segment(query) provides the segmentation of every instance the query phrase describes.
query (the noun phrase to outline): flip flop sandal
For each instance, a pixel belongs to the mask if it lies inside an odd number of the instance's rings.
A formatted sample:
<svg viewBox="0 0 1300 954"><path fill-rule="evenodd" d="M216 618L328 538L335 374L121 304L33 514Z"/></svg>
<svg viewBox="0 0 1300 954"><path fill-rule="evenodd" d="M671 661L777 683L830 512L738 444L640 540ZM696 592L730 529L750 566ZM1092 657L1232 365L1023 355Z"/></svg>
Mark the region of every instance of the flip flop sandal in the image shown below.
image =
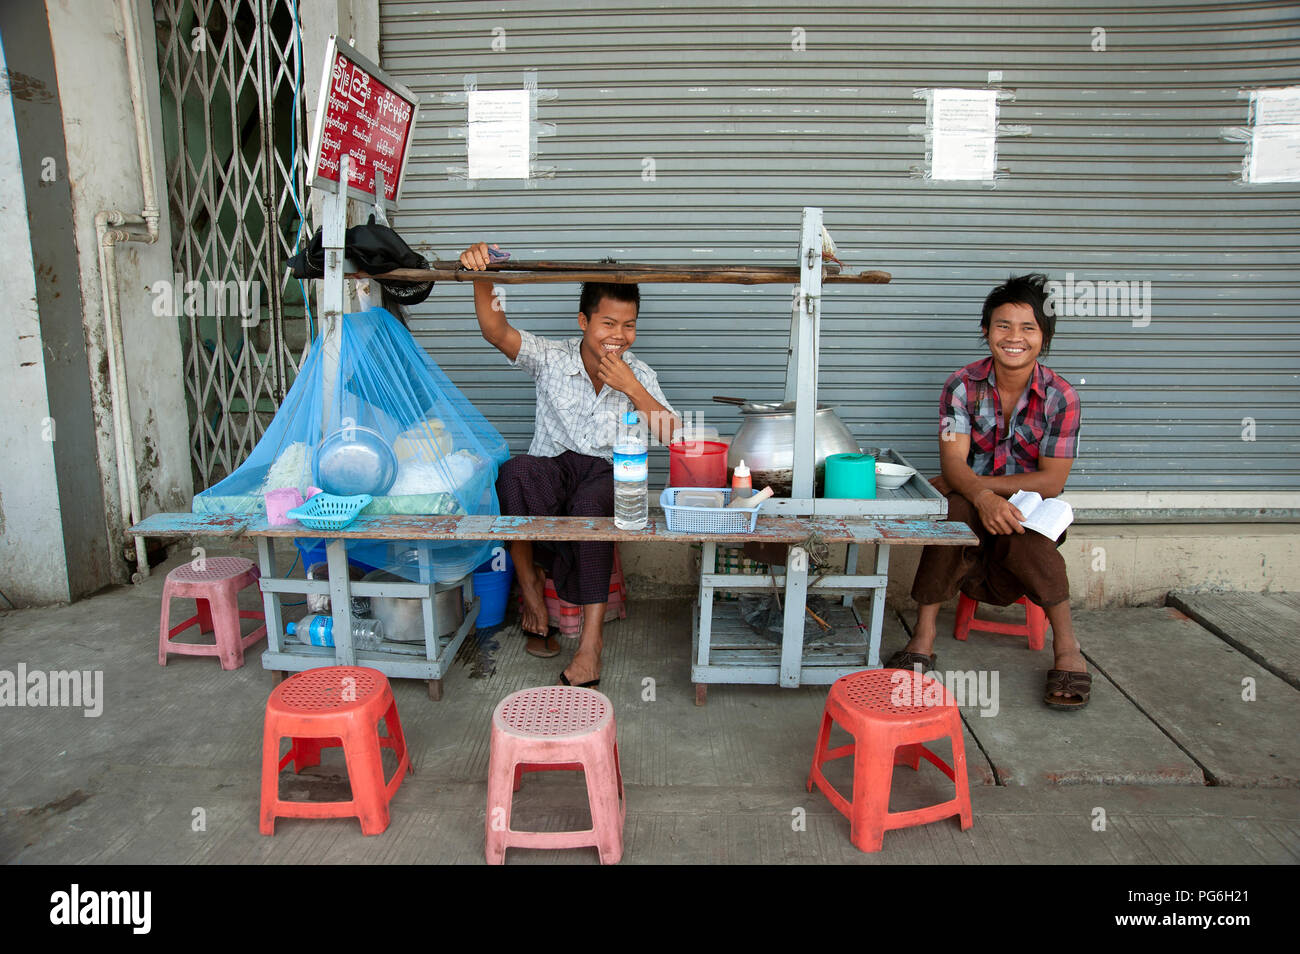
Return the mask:
<svg viewBox="0 0 1300 954"><path fill-rule="evenodd" d="M933 670L937 662L937 654L928 655L900 650L894 653L885 664L883 668L892 669L913 669L918 665L922 666L922 671Z"/></svg>
<svg viewBox="0 0 1300 954"><path fill-rule="evenodd" d="M1052 708L1066 710L1078 710L1086 706L1089 702L1091 683L1091 674L1052 669L1048 671L1044 699L1045 704ZM1059 691L1069 694L1064 696L1054 696L1053 693Z"/></svg>
<svg viewBox="0 0 1300 954"><path fill-rule="evenodd" d="M524 632L524 636L530 640L535 639L544 641L545 650L539 651L534 649L532 643L526 643L525 651L532 656L540 658L552 658L558 655L561 651L558 638L562 632L555 626L551 626L545 635L536 633Z"/></svg>
<svg viewBox="0 0 1300 954"><path fill-rule="evenodd" d="M578 688L594 688L598 686L600 682L599 678L587 682L576 684L572 683L568 678L566 673L563 670L560 675L560 685L577 687Z"/></svg>

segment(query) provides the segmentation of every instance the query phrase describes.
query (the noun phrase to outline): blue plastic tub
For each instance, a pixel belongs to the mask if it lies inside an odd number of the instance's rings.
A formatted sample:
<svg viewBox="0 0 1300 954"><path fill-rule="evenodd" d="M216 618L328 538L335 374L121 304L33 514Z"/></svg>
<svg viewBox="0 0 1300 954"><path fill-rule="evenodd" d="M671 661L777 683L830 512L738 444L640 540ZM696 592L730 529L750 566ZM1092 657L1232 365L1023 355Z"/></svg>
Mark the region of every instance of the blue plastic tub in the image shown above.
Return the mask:
<svg viewBox="0 0 1300 954"><path fill-rule="evenodd" d="M504 547L496 547L493 552L493 558L481 565L473 574L473 585L475 594L480 600L479 612L476 623L478 629L488 628L502 624L505 619L509 595L513 581L514 569L508 553ZM501 569L493 570L493 562L501 563L498 557L504 557L504 565Z"/></svg>
<svg viewBox="0 0 1300 954"><path fill-rule="evenodd" d="M304 572L313 565L327 562L326 541L320 538L294 538L293 543L299 554ZM367 572L380 568L358 559L349 555L348 561L350 565L357 566Z"/></svg>

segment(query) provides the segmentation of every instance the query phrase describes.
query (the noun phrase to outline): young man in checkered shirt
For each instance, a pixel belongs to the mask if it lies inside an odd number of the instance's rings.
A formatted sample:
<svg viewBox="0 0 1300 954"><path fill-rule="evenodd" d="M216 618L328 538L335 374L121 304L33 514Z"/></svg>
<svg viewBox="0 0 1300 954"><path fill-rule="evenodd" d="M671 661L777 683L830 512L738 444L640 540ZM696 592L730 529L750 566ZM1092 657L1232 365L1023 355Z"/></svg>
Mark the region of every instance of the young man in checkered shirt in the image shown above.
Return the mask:
<svg viewBox="0 0 1300 954"><path fill-rule="evenodd" d="M1006 606L1025 596L1045 610L1053 631L1054 668L1049 672L1044 701L1055 708L1082 708L1089 699L1090 677L1072 628L1065 562L1057 549L1065 536L1056 541L1020 526L1024 516L1007 498L1020 490L1033 491L1046 498L1061 494L1076 455L1080 420L1080 401L1071 385L1037 360L1048 352L1055 328L1055 317L1046 313L1045 277L1025 274L994 289L984 303L980 327L991 356L961 368L947 379L940 402L940 453L942 474L931 482L948 500L948 519L966 522L981 540L978 547L925 547L911 591L919 610L913 638L885 664L893 668L933 667L937 617L940 606L961 592L981 602Z"/></svg>
<svg viewBox="0 0 1300 954"><path fill-rule="evenodd" d="M536 429L528 454L514 457L500 468L497 489L503 515L613 516L614 510L612 454L619 419L633 409L655 437L667 445L680 422L661 391L654 371L629 353L635 337L640 294L636 285L585 283L576 317L583 336L562 341L542 338L510 325L490 282L474 282L476 315L484 338L535 379L537 392ZM527 652L545 659L559 654L558 628L550 627L543 596L544 572L549 572L560 598L583 607L583 622L578 651L559 679L565 685L594 686L599 683L604 617L612 572L613 542L603 541L542 544L520 541L510 546L524 601L521 627L528 639ZM477 243L459 256L463 268L482 271L491 261L486 243Z"/></svg>

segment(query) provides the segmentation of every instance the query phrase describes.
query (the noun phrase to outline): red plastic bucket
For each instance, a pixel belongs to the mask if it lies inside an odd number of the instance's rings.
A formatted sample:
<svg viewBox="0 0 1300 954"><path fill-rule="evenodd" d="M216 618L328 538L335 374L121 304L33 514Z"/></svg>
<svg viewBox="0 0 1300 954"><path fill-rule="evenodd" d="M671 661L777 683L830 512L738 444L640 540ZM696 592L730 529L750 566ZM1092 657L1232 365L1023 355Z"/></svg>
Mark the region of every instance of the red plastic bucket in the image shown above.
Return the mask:
<svg viewBox="0 0 1300 954"><path fill-rule="evenodd" d="M727 487L726 463L728 444L711 441L676 442L670 445L669 487Z"/></svg>

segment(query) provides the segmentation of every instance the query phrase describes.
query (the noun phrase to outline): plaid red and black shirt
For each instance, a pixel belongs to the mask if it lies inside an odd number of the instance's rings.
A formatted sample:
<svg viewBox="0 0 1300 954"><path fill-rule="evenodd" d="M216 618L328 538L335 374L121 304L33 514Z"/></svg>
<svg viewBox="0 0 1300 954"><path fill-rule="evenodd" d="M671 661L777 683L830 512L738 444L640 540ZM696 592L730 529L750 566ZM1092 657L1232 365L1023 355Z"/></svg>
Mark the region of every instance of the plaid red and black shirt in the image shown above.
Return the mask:
<svg viewBox="0 0 1300 954"><path fill-rule="evenodd" d="M967 462L977 476L999 476L1038 471L1038 457L1071 458L1076 457L1081 416L1080 403L1073 386L1037 361L1029 382L1008 422L1004 418L995 378L994 362L991 356L959 369L947 379L940 402L940 440L945 432L971 435L971 443Z"/></svg>

